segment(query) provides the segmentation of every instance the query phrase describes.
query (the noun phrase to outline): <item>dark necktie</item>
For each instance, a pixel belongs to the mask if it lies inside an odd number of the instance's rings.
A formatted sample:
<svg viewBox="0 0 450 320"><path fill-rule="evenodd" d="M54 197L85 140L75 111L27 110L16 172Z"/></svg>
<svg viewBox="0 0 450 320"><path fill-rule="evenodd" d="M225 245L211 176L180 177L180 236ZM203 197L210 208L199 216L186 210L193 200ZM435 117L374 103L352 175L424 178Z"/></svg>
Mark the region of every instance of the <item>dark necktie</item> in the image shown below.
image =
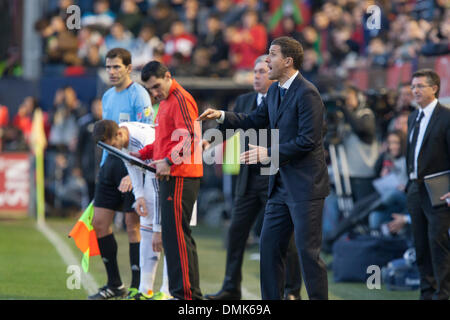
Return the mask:
<svg viewBox="0 0 450 320"><path fill-rule="evenodd" d="M408 168L410 173L414 173L414 166L415 152L418 136L420 129L420 121L421 123L423 116L424 118L424 112L420 111L419 118L415 120L413 131L414 129L412 139L410 145L408 157Z"/></svg>
<svg viewBox="0 0 450 320"><path fill-rule="evenodd" d="M283 99L283 98L286 93L287 89L282 87L280 87L280 95L282 99Z"/></svg>
<svg viewBox="0 0 450 320"><path fill-rule="evenodd" d="M263 95L262 97L259 104L258 103L258 107L262 106L265 100L265 98Z"/></svg>

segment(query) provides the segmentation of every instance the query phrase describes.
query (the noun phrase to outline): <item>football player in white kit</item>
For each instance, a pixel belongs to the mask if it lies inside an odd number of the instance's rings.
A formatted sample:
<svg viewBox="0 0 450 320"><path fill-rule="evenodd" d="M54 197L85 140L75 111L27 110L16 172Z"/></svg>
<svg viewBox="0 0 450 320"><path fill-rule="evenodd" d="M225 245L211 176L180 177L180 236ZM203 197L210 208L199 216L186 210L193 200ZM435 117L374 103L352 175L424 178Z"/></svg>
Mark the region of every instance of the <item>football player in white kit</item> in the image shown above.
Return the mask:
<svg viewBox="0 0 450 320"><path fill-rule="evenodd" d="M154 173L132 165L126 161L124 162L132 182L133 192L136 200L134 206L135 210L140 216L140 232L141 236L140 249L140 266L141 270L139 290L136 294L128 297L128 299L139 300L153 299L158 300L170 298L168 285L167 266L164 260L163 282L159 292L153 294L153 288L157 267L162 250L161 225L161 213L158 196L158 182ZM115 122L110 120L101 120L95 123L93 134L95 142L101 141L118 149L130 153L136 153L145 146L154 142L155 136L155 130L153 125L139 122L124 122L119 125Z"/></svg>

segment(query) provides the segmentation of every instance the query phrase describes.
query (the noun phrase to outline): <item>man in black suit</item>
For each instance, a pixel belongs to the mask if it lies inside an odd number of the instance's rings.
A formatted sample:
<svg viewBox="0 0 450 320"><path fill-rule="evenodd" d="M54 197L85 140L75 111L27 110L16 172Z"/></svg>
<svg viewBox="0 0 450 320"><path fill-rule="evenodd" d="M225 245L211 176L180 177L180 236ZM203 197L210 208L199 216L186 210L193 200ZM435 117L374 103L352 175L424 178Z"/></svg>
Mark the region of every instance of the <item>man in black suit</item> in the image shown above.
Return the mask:
<svg viewBox="0 0 450 320"><path fill-rule="evenodd" d="M236 191L231 222L228 232L227 243L227 248L226 269L225 276L221 290L214 294L205 295L205 299L212 300L237 300L241 299L241 289L242 273L241 271L246 243L252 226L263 211L267 202L268 176L260 174L260 165L256 164L245 165L241 164L239 173L236 183ZM254 65L254 72L253 87L255 91L241 95L237 98L234 110L235 112L249 114L262 104L266 96L268 90L273 81L268 78L268 73L269 69L266 60L267 56L265 55L257 58ZM287 264L288 269L284 297L286 299L300 299L301 280L299 263L293 238L289 244Z"/></svg>
<svg viewBox="0 0 450 320"><path fill-rule="evenodd" d="M251 149L241 154L241 161L248 163L265 162L270 159L272 168L276 166L277 172L269 177L268 201L266 207L260 242L261 259L260 264L261 293L263 299L278 299L282 298L285 267L285 260L289 241L293 231L300 260L301 269L309 299L328 299L328 288L326 267L320 256L322 236L322 212L325 197L329 194L329 184L324 152L323 140L324 116L325 110L317 88L299 74L303 58L303 48L299 42L289 37L280 37L271 42L267 61L269 68L269 79L279 80L270 86L265 102L249 115L208 109L200 116L198 120L215 119L223 123L224 128L260 129L268 127L279 130L279 142L271 140L271 148L249 145Z"/></svg>
<svg viewBox="0 0 450 320"><path fill-rule="evenodd" d="M407 190L407 205L412 221L412 229L416 251L416 259L421 278L420 291L421 289L420 300L437 299L448 300L450 295L450 241L449 237L450 219L450 208L445 206L433 208L423 182L425 176L443 171L450 170L450 110L439 103L437 99L439 95L440 85L440 77L431 69L421 69L413 74L411 88L419 108L410 115L408 122L407 164L409 179Z"/></svg>

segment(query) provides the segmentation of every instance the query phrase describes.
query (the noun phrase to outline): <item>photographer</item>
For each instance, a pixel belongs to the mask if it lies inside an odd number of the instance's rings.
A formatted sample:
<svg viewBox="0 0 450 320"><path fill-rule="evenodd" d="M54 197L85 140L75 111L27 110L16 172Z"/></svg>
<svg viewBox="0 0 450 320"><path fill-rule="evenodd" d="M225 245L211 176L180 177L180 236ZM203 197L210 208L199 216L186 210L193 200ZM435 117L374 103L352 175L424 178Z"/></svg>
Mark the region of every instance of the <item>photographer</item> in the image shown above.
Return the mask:
<svg viewBox="0 0 450 320"><path fill-rule="evenodd" d="M338 129L345 151L348 163L350 180L353 196L355 202L370 194L374 191L372 185L372 180L374 176L374 165L378 157L378 145L375 134L376 130L375 116L372 111L365 104L365 98L362 92L354 86L348 86L344 92L345 98L343 104L338 108L342 112L344 117Z"/></svg>

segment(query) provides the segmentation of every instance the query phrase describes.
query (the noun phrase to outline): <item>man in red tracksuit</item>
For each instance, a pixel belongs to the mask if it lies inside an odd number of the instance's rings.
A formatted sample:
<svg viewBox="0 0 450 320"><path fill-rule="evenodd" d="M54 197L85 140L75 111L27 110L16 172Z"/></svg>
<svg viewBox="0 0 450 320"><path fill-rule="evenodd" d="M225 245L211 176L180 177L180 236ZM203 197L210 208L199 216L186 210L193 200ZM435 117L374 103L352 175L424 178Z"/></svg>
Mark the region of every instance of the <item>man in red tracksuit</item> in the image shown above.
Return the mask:
<svg viewBox="0 0 450 320"><path fill-rule="evenodd" d="M156 167L156 175L159 180L159 194L162 214L161 221L163 245L167 261L169 281L169 291L174 298L187 300L196 299L202 299L199 283L199 271L196 244L191 234L190 223L193 207L197 197L200 185L200 179L203 175L201 139L201 133L200 124L196 120L198 116L197 104L191 95L178 84L172 77L166 66L156 61L153 61L145 65L141 73L141 79L153 97L160 105L155 123L155 142L138 151L141 159L153 159Z"/></svg>

